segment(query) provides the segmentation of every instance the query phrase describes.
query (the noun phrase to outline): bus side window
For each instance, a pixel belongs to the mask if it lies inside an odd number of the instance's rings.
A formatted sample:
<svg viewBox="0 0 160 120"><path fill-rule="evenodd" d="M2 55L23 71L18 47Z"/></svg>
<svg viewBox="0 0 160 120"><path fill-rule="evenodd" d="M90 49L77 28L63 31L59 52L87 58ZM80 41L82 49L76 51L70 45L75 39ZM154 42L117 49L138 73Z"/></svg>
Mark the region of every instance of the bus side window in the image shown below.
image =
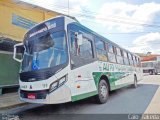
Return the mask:
<svg viewBox="0 0 160 120"><path fill-rule="evenodd" d="M133 63L132 57L130 53L128 53L129 63L132 67Z"/></svg>
<svg viewBox="0 0 160 120"><path fill-rule="evenodd" d="M121 49L117 47L115 47L116 53L117 63L119 64L123 64L123 61Z"/></svg>
<svg viewBox="0 0 160 120"><path fill-rule="evenodd" d="M124 63L125 65L129 65L129 63L128 56L126 51L123 51Z"/></svg>
<svg viewBox="0 0 160 120"><path fill-rule="evenodd" d="M77 47L77 42L75 34L75 32L70 31L70 52L75 55L77 54L77 50L78 46Z"/></svg>
<svg viewBox="0 0 160 120"><path fill-rule="evenodd" d="M136 66L135 56L133 54L132 58L133 56L133 61L135 68Z"/></svg>
<svg viewBox="0 0 160 120"><path fill-rule="evenodd" d="M116 59L114 47L112 44L109 44L108 49L108 58L110 62L116 63Z"/></svg>
<svg viewBox="0 0 160 120"><path fill-rule="evenodd" d="M88 39L83 37L83 40L82 45L79 46L78 55L82 56L81 57L90 59L93 58L93 54L92 45L91 41Z"/></svg>
<svg viewBox="0 0 160 120"><path fill-rule="evenodd" d="M132 65L134 66L135 65L132 53L131 55Z"/></svg>
<svg viewBox="0 0 160 120"><path fill-rule="evenodd" d="M137 58L138 67L141 67L141 63L140 58Z"/></svg>
<svg viewBox="0 0 160 120"><path fill-rule="evenodd" d="M107 58L107 54L106 50L105 46L106 47L104 42L100 40L97 38L95 38L95 45L97 57L99 60L105 61L109 60Z"/></svg>
<svg viewBox="0 0 160 120"><path fill-rule="evenodd" d="M94 60L93 48L93 44L92 40L93 40L92 38L88 38L88 36L86 36L81 33L70 31L69 38L70 53L71 61L70 60L71 64L71 69L74 69L82 66L93 62L95 59ZM79 38L78 39L77 34L79 35L83 35L81 37L83 38ZM80 40L79 42L79 46L78 44L78 40ZM92 36L92 34L89 35Z"/></svg>

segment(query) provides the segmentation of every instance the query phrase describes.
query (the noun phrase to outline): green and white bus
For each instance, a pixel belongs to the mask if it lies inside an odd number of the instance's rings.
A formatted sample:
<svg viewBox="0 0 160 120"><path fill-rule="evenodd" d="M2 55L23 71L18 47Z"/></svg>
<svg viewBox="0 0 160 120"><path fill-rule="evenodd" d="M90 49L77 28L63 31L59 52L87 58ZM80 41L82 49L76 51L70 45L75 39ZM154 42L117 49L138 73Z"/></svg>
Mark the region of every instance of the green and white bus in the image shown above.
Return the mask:
<svg viewBox="0 0 160 120"><path fill-rule="evenodd" d="M35 26L26 33L23 43L17 44L14 47L14 54L13 58L17 61L21 62L20 77L19 82L20 86L19 95L21 100L27 102L31 103L54 104L63 103L72 101L72 102L76 101L93 96L95 96L98 103L105 103L109 96L109 92L132 84L136 87L138 82L142 77L142 71L139 56L136 55L122 48L118 45L107 39L99 35L91 30L80 24L77 20L67 16L61 16L45 21ZM16 57L16 52L17 48L24 46L24 51L22 59Z"/></svg>

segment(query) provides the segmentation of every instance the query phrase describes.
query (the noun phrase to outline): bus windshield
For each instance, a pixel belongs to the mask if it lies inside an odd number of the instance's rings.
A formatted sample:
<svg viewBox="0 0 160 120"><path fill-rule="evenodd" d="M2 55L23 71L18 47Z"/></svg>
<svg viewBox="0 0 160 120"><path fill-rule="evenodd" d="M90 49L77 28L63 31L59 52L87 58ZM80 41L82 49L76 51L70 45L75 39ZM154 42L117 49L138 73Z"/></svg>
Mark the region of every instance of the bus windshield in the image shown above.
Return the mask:
<svg viewBox="0 0 160 120"><path fill-rule="evenodd" d="M154 67L155 66L155 62L144 62L146 63L142 63L142 67Z"/></svg>
<svg viewBox="0 0 160 120"><path fill-rule="evenodd" d="M67 61L67 49L65 36L65 32L63 31L60 32L50 33L49 32L44 35L40 37L35 37L28 39L25 40L24 45L26 49L24 53L24 55L22 63L22 72L24 72L36 70L48 68L63 64L65 64Z"/></svg>

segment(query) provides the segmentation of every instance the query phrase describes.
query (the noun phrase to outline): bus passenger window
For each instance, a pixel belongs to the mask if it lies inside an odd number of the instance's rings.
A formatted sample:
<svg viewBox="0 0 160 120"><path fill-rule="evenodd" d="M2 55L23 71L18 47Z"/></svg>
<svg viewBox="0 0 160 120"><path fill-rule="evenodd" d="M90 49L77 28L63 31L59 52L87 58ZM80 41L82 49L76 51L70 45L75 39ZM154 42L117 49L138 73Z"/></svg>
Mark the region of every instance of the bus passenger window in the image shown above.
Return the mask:
<svg viewBox="0 0 160 120"><path fill-rule="evenodd" d="M129 63L128 56L126 51L123 51L124 63L125 65L129 65Z"/></svg>
<svg viewBox="0 0 160 120"><path fill-rule="evenodd" d="M79 56L86 58L93 58L92 47L91 41L86 38L83 38L82 46L81 44L79 47L79 52L78 50Z"/></svg>
<svg viewBox="0 0 160 120"><path fill-rule="evenodd" d="M130 53L128 53L129 63L132 67L133 64L133 62L132 55Z"/></svg>
<svg viewBox="0 0 160 120"><path fill-rule="evenodd" d="M107 58L107 53L105 49L105 45L104 42L96 38L95 39L95 45L97 57L99 60L105 61L109 60Z"/></svg>
<svg viewBox="0 0 160 120"><path fill-rule="evenodd" d="M114 45L113 47L110 43L109 45L109 49L108 47L109 51L108 54L108 58L110 62L116 63L116 58L114 49Z"/></svg>
<svg viewBox="0 0 160 120"><path fill-rule="evenodd" d="M70 52L75 55L77 54L77 50L78 46L77 47L77 42L75 34L75 32L70 32L70 44L71 48L70 46Z"/></svg>
<svg viewBox="0 0 160 120"><path fill-rule="evenodd" d="M119 64L123 64L123 60L122 53L120 48L116 47L116 53L117 63Z"/></svg>

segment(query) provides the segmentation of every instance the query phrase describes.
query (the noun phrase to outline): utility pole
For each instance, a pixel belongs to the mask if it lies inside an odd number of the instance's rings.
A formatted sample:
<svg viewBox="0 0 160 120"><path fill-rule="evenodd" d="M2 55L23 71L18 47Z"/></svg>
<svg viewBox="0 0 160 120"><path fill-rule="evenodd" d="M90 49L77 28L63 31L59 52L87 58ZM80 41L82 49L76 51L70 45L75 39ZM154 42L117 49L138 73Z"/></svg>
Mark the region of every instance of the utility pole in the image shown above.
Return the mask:
<svg viewBox="0 0 160 120"><path fill-rule="evenodd" d="M68 17L69 15L69 8L70 8L69 4L69 0L68 1Z"/></svg>

